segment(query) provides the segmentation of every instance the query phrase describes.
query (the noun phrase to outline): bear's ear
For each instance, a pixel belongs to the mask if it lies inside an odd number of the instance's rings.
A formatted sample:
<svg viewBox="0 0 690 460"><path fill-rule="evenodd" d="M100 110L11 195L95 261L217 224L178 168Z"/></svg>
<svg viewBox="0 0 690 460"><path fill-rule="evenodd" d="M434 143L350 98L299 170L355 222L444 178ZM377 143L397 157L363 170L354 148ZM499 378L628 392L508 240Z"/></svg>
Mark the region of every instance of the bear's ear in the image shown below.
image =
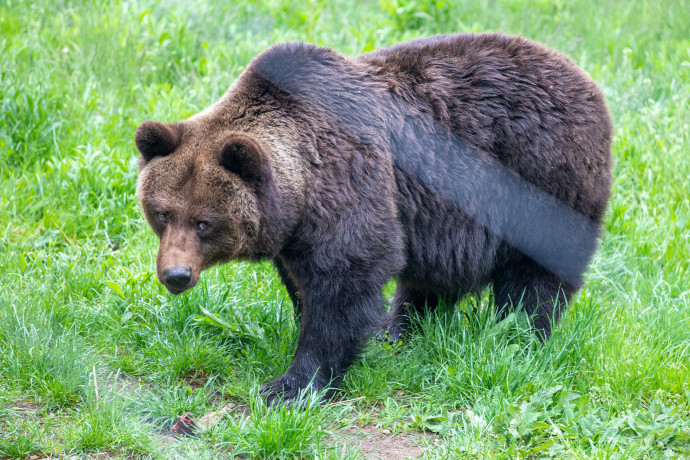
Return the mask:
<svg viewBox="0 0 690 460"><path fill-rule="evenodd" d="M172 153L180 144L180 127L176 125L166 125L158 122L150 121L146 121L140 125L136 132L135 141L137 147L141 154L144 161L148 161L159 156L166 156Z"/></svg>
<svg viewBox="0 0 690 460"><path fill-rule="evenodd" d="M259 145L249 137L241 135L233 135L225 141L219 155L219 162L221 166L247 180L258 181L265 177L266 165L266 157L265 153Z"/></svg>

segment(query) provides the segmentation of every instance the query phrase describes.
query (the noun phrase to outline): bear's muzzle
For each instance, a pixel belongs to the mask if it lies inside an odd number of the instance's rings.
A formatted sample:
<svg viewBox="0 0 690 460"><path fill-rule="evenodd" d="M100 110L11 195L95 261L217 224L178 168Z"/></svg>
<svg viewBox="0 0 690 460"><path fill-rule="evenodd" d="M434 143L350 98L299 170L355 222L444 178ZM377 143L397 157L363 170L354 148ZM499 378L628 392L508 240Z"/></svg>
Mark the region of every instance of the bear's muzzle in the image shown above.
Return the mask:
<svg viewBox="0 0 690 460"><path fill-rule="evenodd" d="M189 287L192 280L192 267L177 266L161 271L163 283L169 291L175 294L181 293Z"/></svg>

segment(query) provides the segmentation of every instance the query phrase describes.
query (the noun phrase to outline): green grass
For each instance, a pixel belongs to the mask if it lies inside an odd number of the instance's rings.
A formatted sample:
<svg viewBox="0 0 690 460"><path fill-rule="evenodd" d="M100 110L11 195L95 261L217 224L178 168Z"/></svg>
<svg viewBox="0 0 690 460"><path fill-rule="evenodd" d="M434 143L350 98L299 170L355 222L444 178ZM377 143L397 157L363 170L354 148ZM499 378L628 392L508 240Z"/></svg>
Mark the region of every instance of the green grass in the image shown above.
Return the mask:
<svg viewBox="0 0 690 460"><path fill-rule="evenodd" d="M686 1L513 0L462 2L275 0L224 6L219 2L157 2L144 0L104 2L6 0L0 4L0 351L0 458L26 458L31 455L84 458L105 454L122 458L217 458L221 456L288 458L357 458L368 453L338 434L343 428L367 425L405 437L422 430L440 436L419 441L427 458L625 458L690 457L690 53L690 4ZM420 36L444 32L499 31L524 35L569 55L601 85L615 120L615 183L601 248L588 273L586 286L574 300L551 341L542 346L528 330L527 318L518 313L499 323L493 315L489 292L419 320L418 332L408 344L373 343L346 377L339 403L267 410L255 388L285 371L297 341L290 302L271 265L239 263L209 270L195 289L178 297L169 296L155 279L156 240L145 224L134 195L137 157L132 136L139 123L148 119L171 121L189 116L218 99L254 56L273 43L302 39L352 55ZM165 442L170 425L186 410L198 415L223 407L230 400L239 405L212 430L172 444Z"/></svg>

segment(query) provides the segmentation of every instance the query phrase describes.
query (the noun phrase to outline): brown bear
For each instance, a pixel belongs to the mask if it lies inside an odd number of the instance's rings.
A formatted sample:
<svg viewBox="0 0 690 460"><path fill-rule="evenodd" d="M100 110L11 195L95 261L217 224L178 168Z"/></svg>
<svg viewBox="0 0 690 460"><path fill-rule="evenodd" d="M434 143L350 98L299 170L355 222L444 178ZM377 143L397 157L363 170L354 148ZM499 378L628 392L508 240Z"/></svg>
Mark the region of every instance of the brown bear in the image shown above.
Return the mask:
<svg viewBox="0 0 690 460"><path fill-rule="evenodd" d="M232 260L272 259L301 319L298 346L286 374L262 387L268 401L294 399L301 389L335 388L360 351L364 340L381 326L397 339L408 330L410 315L436 306L441 297L453 301L492 285L498 314L519 303L532 316L538 334L547 339L563 307L583 282L582 276L596 248L611 185L611 120L599 87L569 59L525 39L497 34L458 34L419 39L352 58L310 44L292 43L274 46L257 57L217 103L189 119L171 125L148 121L138 128L135 142L141 154L137 193L147 220L161 240L157 261L158 278L171 293L178 294L194 286L205 267ZM385 317L382 287L391 277L398 280L390 311Z"/></svg>

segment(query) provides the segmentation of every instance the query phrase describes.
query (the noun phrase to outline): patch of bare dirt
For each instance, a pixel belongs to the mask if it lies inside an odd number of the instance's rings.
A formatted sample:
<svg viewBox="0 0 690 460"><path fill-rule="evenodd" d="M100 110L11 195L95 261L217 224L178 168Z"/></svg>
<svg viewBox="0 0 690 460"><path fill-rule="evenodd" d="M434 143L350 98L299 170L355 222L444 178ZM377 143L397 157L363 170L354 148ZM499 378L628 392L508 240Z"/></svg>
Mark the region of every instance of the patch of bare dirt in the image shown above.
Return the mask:
<svg viewBox="0 0 690 460"><path fill-rule="evenodd" d="M206 374L200 371L196 370L190 370L181 377L192 389L196 390L204 388L208 382L209 378Z"/></svg>
<svg viewBox="0 0 690 460"><path fill-rule="evenodd" d="M19 400L12 405L11 410L15 411L24 412L34 413L39 411L42 407L42 406L33 402L25 400Z"/></svg>
<svg viewBox="0 0 690 460"><path fill-rule="evenodd" d="M369 424L362 427L352 427L341 430L338 434L340 439L350 446L358 446L364 458L382 460L401 460L418 458L422 455L423 451L419 444L426 438L436 439L435 435L425 433L417 432L402 434L394 434L386 429L378 429L373 424Z"/></svg>

